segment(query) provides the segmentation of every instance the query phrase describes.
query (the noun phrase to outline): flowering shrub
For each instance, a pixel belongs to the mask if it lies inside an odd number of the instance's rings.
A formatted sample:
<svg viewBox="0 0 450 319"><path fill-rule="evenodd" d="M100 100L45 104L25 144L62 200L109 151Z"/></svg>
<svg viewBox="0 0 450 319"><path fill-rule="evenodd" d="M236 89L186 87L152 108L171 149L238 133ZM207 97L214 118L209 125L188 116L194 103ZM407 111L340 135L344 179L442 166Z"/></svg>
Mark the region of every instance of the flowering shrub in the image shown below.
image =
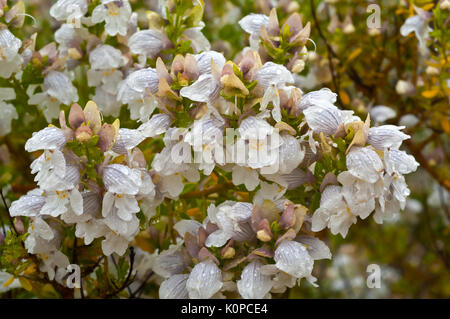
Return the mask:
<svg viewBox="0 0 450 319"><path fill-rule="evenodd" d="M405 208L410 191L404 177L419 168L415 158L399 148L412 137L404 132L405 126L390 124L379 125L381 116L389 117L392 110L372 109L370 113L351 110L343 100L341 88L335 87L337 93L324 86L313 91L299 85L299 73L314 66L309 64L318 46L311 36L311 21L304 24L297 10L271 9L269 14L253 13L239 19L241 40L247 38L249 44L233 57L214 50L203 32L204 1L176 0L160 1L153 11L143 12L143 5L125 0L58 0L48 9L53 21L57 21L54 42L35 33L27 37L27 11L21 0L14 5L0 0L0 105L3 115L0 121L0 135L19 140L21 156L33 159L28 168L11 163L2 168L2 186L20 184L31 172L36 186L12 191L24 194L10 203L3 199L10 225L3 225L0 268L11 275L5 286L13 285L15 278L30 295L93 298L152 296L162 298L270 298L299 285L303 278L315 288L321 283L314 271L315 261L333 258L325 240L327 232L345 238L349 230L371 217L380 225ZM419 7L417 15L405 21L400 34L416 33L422 49L426 49L426 15ZM69 264L79 266L79 284L73 289ZM399 94L415 89L398 82L396 89ZM349 17L342 29L350 34Z"/></svg>

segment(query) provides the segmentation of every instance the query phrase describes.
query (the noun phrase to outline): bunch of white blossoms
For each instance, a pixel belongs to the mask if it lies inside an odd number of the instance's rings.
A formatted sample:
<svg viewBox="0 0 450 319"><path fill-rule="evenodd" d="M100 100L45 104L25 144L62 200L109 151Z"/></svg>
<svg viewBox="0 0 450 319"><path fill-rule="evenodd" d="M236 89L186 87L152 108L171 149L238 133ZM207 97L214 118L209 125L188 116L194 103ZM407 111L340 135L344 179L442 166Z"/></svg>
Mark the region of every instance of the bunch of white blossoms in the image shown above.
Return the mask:
<svg viewBox="0 0 450 319"><path fill-rule="evenodd" d="M75 225L75 236L83 239L86 245L91 244L95 238L102 238L102 251L107 256L116 253L122 256L139 230L139 220L136 215L139 211L151 215L156 204L155 189L150 173L146 168L147 164L141 151L127 142L127 129L120 129L118 119L112 124L102 124L100 114L95 103L90 101L83 110L78 104L73 104L68 117L70 128L66 123L64 111L60 114L60 127L50 126L36 133L26 142L25 149L29 152L41 151L41 155L34 160L31 166L38 187L11 204L11 216L25 216L31 219L25 246L29 253L37 255L42 262L41 270L49 273L50 280L54 278L55 270L60 270L61 275L65 275L69 260L60 250L64 227ZM146 203L145 208L140 208L138 202Z"/></svg>
<svg viewBox="0 0 450 319"><path fill-rule="evenodd" d="M267 43L280 31L276 16L251 15L241 20L241 25L252 37L252 46L239 54L234 62L226 60L222 53L212 51L201 32L202 22L183 31L179 37L191 41L193 54L177 54L169 59L162 51L173 46L164 30L151 27L147 30L138 30L136 15L126 0L115 1L103 0L87 18L88 8L86 0L59 0L49 12L61 23L72 17L67 11L68 4L79 6L77 18L86 27L64 23L55 35L58 44L40 49L39 56L51 61L42 84L29 85L30 104L38 104L49 122L59 114L60 127L50 126L34 134L26 143L25 149L30 152L41 152L31 165L38 187L11 204L11 215L29 217L30 225L25 245L29 253L38 255L41 270L60 281L70 260L63 252L65 229L75 227L75 237L82 238L87 247L101 241L103 255L125 255L129 246L156 213L168 219L167 225L172 242L170 248L152 253L140 251L144 261L140 268L150 267L161 283L159 293L161 298L211 298L237 295L246 298L265 298L295 286L303 277L314 286L317 280L313 275L314 260L332 258L329 248L315 233L327 227L345 237L351 225L375 212L374 217L379 224L404 207L409 192L403 175L415 171L418 165L412 156L399 149L403 140L410 137L400 131L404 128L388 125L370 127L370 117L364 122L351 111L342 111L335 106L337 95L327 88L307 93L295 86L292 72L299 72L298 55L285 66L263 59L255 49L259 34ZM77 103L71 106L67 124L62 104L69 105L79 99L77 88L71 83L75 68L89 61L86 84L96 90L83 110ZM167 214L167 206L180 200L188 208L195 208L186 193L196 187L207 204L196 219L187 219L185 214ZM303 28L298 14L286 21L286 29L292 28L292 45L302 51L309 34L309 24ZM119 120L102 124L100 112L116 117L126 104L136 128L120 128ZM90 34L88 28L105 21L103 36ZM7 64L17 58L17 51L12 47ZM121 44L116 47L106 43L107 35ZM148 141L160 141L161 147L148 147ZM217 184L210 188L204 186L212 180ZM147 65L148 59L153 59L155 68ZM6 33L0 33L0 47Z"/></svg>

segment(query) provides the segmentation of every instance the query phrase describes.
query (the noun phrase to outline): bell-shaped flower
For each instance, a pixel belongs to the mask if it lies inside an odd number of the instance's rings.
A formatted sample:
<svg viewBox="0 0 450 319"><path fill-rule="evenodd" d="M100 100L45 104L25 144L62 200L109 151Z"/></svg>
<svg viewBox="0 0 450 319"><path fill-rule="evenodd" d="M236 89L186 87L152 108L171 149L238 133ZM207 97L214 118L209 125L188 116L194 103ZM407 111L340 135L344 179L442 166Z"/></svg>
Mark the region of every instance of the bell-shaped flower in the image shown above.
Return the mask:
<svg viewBox="0 0 450 319"><path fill-rule="evenodd" d="M169 128L171 123L171 118L166 114L160 113L162 114L157 114L153 115L150 119L142 124L138 129L141 132L143 136L152 138L162 134L166 132Z"/></svg>
<svg viewBox="0 0 450 319"><path fill-rule="evenodd" d="M258 171L246 166L235 165L232 169L232 180L233 184L237 186L238 185L244 184L246 188L248 191L252 191L259 185L260 181Z"/></svg>
<svg viewBox="0 0 450 319"><path fill-rule="evenodd" d="M305 246L307 250L309 255L315 260L327 259L331 259L332 255L329 248L324 242L319 239L315 237L303 235L295 237L295 241L299 242Z"/></svg>
<svg viewBox="0 0 450 319"><path fill-rule="evenodd" d="M403 141L410 138L410 136L400 131L405 128L404 126L386 125L375 127L371 127L369 130L367 141L370 144L375 148L379 150L383 150L386 148L394 148L398 149L401 145Z"/></svg>
<svg viewBox="0 0 450 319"><path fill-rule="evenodd" d="M204 51L204 52L197 54L193 55L198 65L200 74L206 74L211 73L211 60L220 69L222 69L226 62L226 60L222 53L221 53L214 51Z"/></svg>
<svg viewBox="0 0 450 319"><path fill-rule="evenodd" d="M0 122L0 136L5 136L11 132L11 125L13 119L19 119L18 114L14 105L9 103L4 102L7 100L15 100L16 96L15 92L13 88L0 88L0 111L2 115Z"/></svg>
<svg viewBox="0 0 450 319"><path fill-rule="evenodd" d="M10 209L10 213L12 217L19 216L24 216L31 217L38 216L42 208L45 204L45 198L42 194L42 190L38 189L30 190L26 195L21 196L18 200L12 202Z"/></svg>
<svg viewBox="0 0 450 319"><path fill-rule="evenodd" d="M321 195L320 207L313 213L311 230L316 232L328 227L334 235L339 233L344 237L347 235L349 227L357 221L356 215L352 213L343 196L341 186L327 186Z"/></svg>
<svg viewBox="0 0 450 319"><path fill-rule="evenodd" d="M116 194L109 192L107 192L104 197L103 201L102 212L102 216L106 218L111 214L115 214L121 219L125 221L129 221L134 217L132 216L140 211L138 203L134 195L120 194Z"/></svg>
<svg viewBox="0 0 450 319"><path fill-rule="evenodd" d="M302 110L304 110L310 107L320 106L321 105L323 101L333 104L337 101L337 94L331 91L330 89L326 88L322 88L322 89L315 91L313 91L309 92L302 96L298 106Z"/></svg>
<svg viewBox="0 0 450 319"><path fill-rule="evenodd" d="M180 91L181 96L197 102L212 103L219 97L221 86L220 79L216 77L211 73L204 73L193 83L189 86L183 87Z"/></svg>
<svg viewBox="0 0 450 319"><path fill-rule="evenodd" d="M251 14L246 16L239 21L239 24L244 31L250 34L250 41L251 47L255 50L257 50L259 46L259 40L261 28L263 26L267 26L269 22L269 17L265 15L261 14Z"/></svg>
<svg viewBox="0 0 450 319"><path fill-rule="evenodd" d="M228 201L223 203L216 208L213 204L208 207L208 217L211 222L217 225L219 229L210 234L206 240L205 246L210 247L221 247L225 245L228 240L232 238L238 241L247 240L251 239L254 235L248 223L250 219L253 206L249 203L238 202L238 203Z"/></svg>
<svg viewBox="0 0 450 319"><path fill-rule="evenodd" d="M337 176L337 180L342 184L342 194L352 214L359 216L361 219L365 219L375 208L375 194L374 185L358 178L357 178L347 171L343 171Z"/></svg>
<svg viewBox="0 0 450 319"><path fill-rule="evenodd" d="M176 274L167 279L161 283L159 290L159 299L188 299L189 295L186 285L189 275L187 274Z"/></svg>
<svg viewBox="0 0 450 319"><path fill-rule="evenodd" d="M427 12L420 8L414 6L414 8L417 13L417 15L412 16L405 20L404 24L401 26L400 31L401 35L405 37L412 32L414 32L416 37L419 42L419 47L422 52L426 52L427 49L426 42L429 37L429 33L433 30L428 26L428 21L431 17L431 13Z"/></svg>
<svg viewBox="0 0 450 319"><path fill-rule="evenodd" d="M78 101L78 95L77 90L73 85L68 76L63 73L56 71L51 71L45 76L43 87L43 92L33 94L36 86L30 85L26 92L30 96L28 103L32 105L38 105L39 108L42 109L45 117L48 122L55 118L58 118L60 110L60 104L64 104L69 105L74 102Z"/></svg>
<svg viewBox="0 0 450 319"><path fill-rule="evenodd" d="M157 101L153 95L157 93L158 89L159 78L155 69L151 68L146 68L130 73L125 80L120 83L118 87L117 99L128 106L130 110L130 118L134 120L139 119L144 122L147 121L150 116L158 105Z"/></svg>
<svg viewBox="0 0 450 319"><path fill-rule="evenodd" d="M222 275L221 271L216 264L212 261L208 259L197 264L192 270L186 283L186 287L190 299L208 299L214 296L218 292L219 292L223 285L222 279Z"/></svg>
<svg viewBox="0 0 450 319"><path fill-rule="evenodd" d="M303 111L307 123L314 133L320 133L322 132L326 135L330 135L334 134L342 123L342 114L340 110L330 102L327 100L320 100L319 104L309 107Z"/></svg>
<svg viewBox="0 0 450 319"><path fill-rule="evenodd" d="M181 245L170 245L169 249L165 250L157 256L154 262L153 267L153 271L160 276L164 278L169 278L177 274L181 274L186 269L186 265L184 261L182 253L180 249Z"/></svg>
<svg viewBox="0 0 450 319"><path fill-rule="evenodd" d="M132 12L132 10L128 0L102 0L100 5L95 8L92 13L92 23L100 23L105 21L105 29L108 35L113 36L118 34L124 36L127 34L128 20L129 22Z"/></svg>
<svg viewBox="0 0 450 319"><path fill-rule="evenodd" d="M376 122L381 123L386 121L387 120L394 118L397 114L395 110L387 106L382 105L378 105L373 107L370 111L370 117Z"/></svg>
<svg viewBox="0 0 450 319"><path fill-rule="evenodd" d="M272 288L273 285L272 280L270 275L266 275L261 272L262 263L258 260L254 260L245 267L242 271L241 275L241 279L237 281L237 285L239 293L244 299L261 299L265 297L269 292Z"/></svg>
<svg viewBox="0 0 450 319"><path fill-rule="evenodd" d="M285 240L280 243L275 251L274 259L276 263L276 267L280 270L290 275L296 279L305 278L312 283L316 280L311 274L313 269L314 259L310 255L304 245L295 241Z"/></svg>
<svg viewBox="0 0 450 319"><path fill-rule="evenodd" d="M383 163L377 153L373 150L367 147L353 147L350 151L346 158L346 163L348 171L354 176L367 182L371 183L375 183L379 179L380 175L384 168Z"/></svg>
<svg viewBox="0 0 450 319"><path fill-rule="evenodd" d="M138 194L139 191L142 184L141 173L139 170L131 168L127 166L119 164L113 164L103 167L103 181L108 192L119 194L134 195Z"/></svg>
<svg viewBox="0 0 450 319"><path fill-rule="evenodd" d="M294 83L294 79L290 71L283 66L272 62L266 62L261 68L256 71L255 78L257 82L259 87L263 89L264 93L261 103L261 110L265 110L268 104L272 103L273 106L272 115L275 121L277 122L281 121L281 114L280 101L279 90L283 88L286 84L290 84Z"/></svg>
<svg viewBox="0 0 450 319"><path fill-rule="evenodd" d="M163 35L160 30L152 29L147 30L142 30L135 33L129 38L128 43L131 53L142 56L146 58L155 58L162 49L164 49L164 42Z"/></svg>
<svg viewBox="0 0 450 319"><path fill-rule="evenodd" d="M407 174L411 173L415 171L419 165L413 156L409 155L405 152L397 149L390 149L385 151L384 156L384 161L387 174L396 174L398 175L403 174Z"/></svg>
<svg viewBox="0 0 450 319"><path fill-rule="evenodd" d="M137 227L130 227L131 232L129 232L124 235L118 233L114 231L110 231L106 233L105 238L102 242L102 250L104 255L108 256L114 253L119 254L117 255L123 256L125 253L131 240L132 240L139 227L139 223L137 220Z"/></svg>
<svg viewBox="0 0 450 319"><path fill-rule="evenodd" d="M22 45L22 41L16 37L6 28L0 30L0 77L8 78L15 72L19 71L19 66L22 64L23 60L22 56L18 53Z"/></svg>
<svg viewBox="0 0 450 319"><path fill-rule="evenodd" d="M194 162L199 165L199 169L202 170L205 175L210 175L216 164L223 165L225 164L225 159L223 145L223 123L213 118L203 118L194 122L189 131L185 136L185 141L191 145L194 152Z"/></svg>
<svg viewBox="0 0 450 319"><path fill-rule="evenodd" d="M65 21L70 18L73 19L79 19L87 13L88 9L88 0L59 0L52 5L49 12L52 17L59 21Z"/></svg>
<svg viewBox="0 0 450 319"><path fill-rule="evenodd" d="M193 49L194 53L198 53L204 51L209 51L211 47L211 46L208 40L205 36L201 31L204 27L205 25L203 21L200 21L199 25L194 27L188 28L183 32L183 37L190 41L191 41L191 46Z"/></svg>

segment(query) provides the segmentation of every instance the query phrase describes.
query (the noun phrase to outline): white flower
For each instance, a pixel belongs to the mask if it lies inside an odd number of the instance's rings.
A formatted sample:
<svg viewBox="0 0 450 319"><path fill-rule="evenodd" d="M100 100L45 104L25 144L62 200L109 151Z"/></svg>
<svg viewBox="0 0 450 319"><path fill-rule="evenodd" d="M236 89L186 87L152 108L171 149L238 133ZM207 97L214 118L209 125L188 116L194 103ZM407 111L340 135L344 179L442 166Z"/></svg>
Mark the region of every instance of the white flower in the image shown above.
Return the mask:
<svg viewBox="0 0 450 319"><path fill-rule="evenodd" d="M145 140L145 136L143 134L140 130L130 129L124 128L120 128L115 142L111 150L119 154L128 154L131 150L137 146L143 141Z"/></svg>
<svg viewBox="0 0 450 319"><path fill-rule="evenodd" d="M416 90L413 84L410 82L403 80L399 80L397 83L395 88L397 93L400 95L404 95L406 96L414 94L414 93Z"/></svg>
<svg viewBox="0 0 450 319"><path fill-rule="evenodd" d="M238 290L241 296L245 299L262 299L268 294L271 289L273 284L271 278L271 276L262 274L261 271L262 264L259 260L255 260L250 263L243 269L241 275L241 279L237 283Z"/></svg>
<svg viewBox="0 0 450 319"><path fill-rule="evenodd" d="M372 119L376 122L380 122L378 123L384 122L389 119L395 118L396 114L395 110L387 106L381 105L379 105L374 107L370 110L370 114L371 118Z"/></svg>
<svg viewBox="0 0 450 319"><path fill-rule="evenodd" d="M282 134L281 136L282 144L280 145L279 152L278 162L274 166L278 169L278 173L283 174L287 174L292 172L296 168L297 168L304 158L306 152L302 148L300 144L298 139L288 134Z"/></svg>
<svg viewBox="0 0 450 319"><path fill-rule="evenodd" d="M213 118L207 118L203 117L202 119L194 121L189 131L185 136L184 140L191 145L194 152L194 162L199 164L199 169L202 170L205 175L210 175L215 166L215 164L224 165L225 163L223 144L223 123Z"/></svg>
<svg viewBox="0 0 450 319"><path fill-rule="evenodd" d="M217 65L220 70L222 69L226 62L226 60L222 53L221 53L214 51L206 51L199 54L195 54L194 57L198 65L200 74L212 73L211 72L211 61L213 61L215 65Z"/></svg>
<svg viewBox="0 0 450 319"><path fill-rule="evenodd" d="M314 213L312 220L312 225L311 229L316 232L328 227L333 235L339 233L344 237L346 236L349 228L352 224L356 223L357 219L355 215L351 211L344 198L342 192L342 188L339 186L327 186L323 192L321 197L320 206Z"/></svg>
<svg viewBox="0 0 450 319"><path fill-rule="evenodd" d="M431 15L431 14L419 8L414 6L415 10L418 14L408 18L401 27L400 30L401 35L405 37L412 32L414 32L416 37L419 42L419 47L422 52L426 52L426 42L429 36L429 32L433 30L428 26L427 22Z"/></svg>
<svg viewBox="0 0 450 319"><path fill-rule="evenodd" d="M169 278L174 275L182 273L185 270L186 266L183 259L183 255L181 253L179 245L171 245L168 249L159 254L156 258L153 267L153 271L160 276L164 278Z"/></svg>
<svg viewBox="0 0 450 319"><path fill-rule="evenodd" d="M158 105L157 101L153 96L158 90L159 79L156 70L151 68L146 68L130 73L125 80L120 83L118 87L117 99L128 106L130 110L130 119L139 119L143 122L147 121L150 116Z"/></svg>
<svg viewBox="0 0 450 319"><path fill-rule="evenodd" d="M5 136L11 132L11 123L13 119L18 119L18 114L14 105L4 102L6 100L13 100L17 97L13 88L0 88L0 112L2 116L0 120L0 136Z"/></svg>
<svg viewBox="0 0 450 319"><path fill-rule="evenodd" d="M76 187L71 190L57 191L47 191L45 194L45 205L41 208L40 214L45 215L49 215L53 217L57 217L65 213L68 209L68 204L76 215L81 215L83 212L83 200L81 194Z"/></svg>
<svg viewBox="0 0 450 319"><path fill-rule="evenodd" d="M116 93L111 93L107 91L108 87L109 86L101 85L96 87L95 95L92 97L92 101L94 101L98 106L103 115L107 116L111 116L118 117L122 103L116 99ZM116 81L112 82L113 86L115 85ZM118 70L114 74L119 74Z"/></svg>
<svg viewBox="0 0 450 319"><path fill-rule="evenodd" d="M70 79L63 73L56 71L51 71L45 76L43 87L44 92L34 94L35 86L30 85L27 92L30 97L28 101L29 104L36 105L41 109L42 109L47 121L49 122L53 119L59 117L60 104L64 104L69 105L73 102L78 101L78 95L77 90L73 85Z"/></svg>
<svg viewBox="0 0 450 319"><path fill-rule="evenodd" d="M323 132L326 135L331 135L335 133L343 121L342 118L342 114L340 110L330 102L327 100L320 100L320 104L314 105L313 107L309 107L303 111L307 123L314 133L319 133Z"/></svg>
<svg viewBox="0 0 450 319"><path fill-rule="evenodd" d="M210 234L207 239L205 245L208 247L220 247L225 245L228 240L232 238L238 241L249 240L253 235L248 223L250 219L253 206L249 203L238 202L238 203L228 201L223 203L216 208L213 204L208 207L208 217L211 222L216 224L219 228L219 229Z"/></svg>
<svg viewBox="0 0 450 319"><path fill-rule="evenodd" d="M159 290L159 299L188 299L189 295L188 291L186 288L186 283L189 277L189 274L176 274L167 279L161 283Z"/></svg>
<svg viewBox="0 0 450 319"><path fill-rule="evenodd" d="M33 217L38 215L45 203L45 198L42 194L42 191L39 189L35 189L30 191L25 195L22 196L11 204L10 211L11 216L15 217L16 216L22 216Z"/></svg>
<svg viewBox="0 0 450 319"><path fill-rule="evenodd" d="M316 280L311 274L313 269L314 261L312 257L309 254L305 246L295 241L284 240L280 243L275 252L274 259L276 263L276 267L280 270L298 279L301 278L305 278L312 283Z"/></svg>
<svg viewBox="0 0 450 319"><path fill-rule="evenodd" d="M102 3L95 8L92 13L92 23L99 23L105 20L105 29L109 36L114 36L118 34L124 36L127 34L128 20L129 22L132 12L131 7L128 0L102 0Z"/></svg>
<svg viewBox="0 0 450 319"><path fill-rule="evenodd" d="M382 171L384 167L383 163L377 153L373 150L367 147L353 147L350 151L346 158L346 163L348 171L354 176L359 178L370 183L375 183L379 178Z"/></svg>
<svg viewBox="0 0 450 319"><path fill-rule="evenodd" d="M215 295L222 288L223 284L222 279L222 275L220 270L214 262L210 260L206 260L196 265L192 270L186 283L186 287L188 291L189 297L191 299L208 299Z"/></svg>
<svg viewBox="0 0 450 319"><path fill-rule="evenodd" d="M103 179L105 186L109 192L119 194L136 195L139 191L142 184L141 173L138 169L132 169L128 166L117 164L112 164L107 166L103 170Z"/></svg>
<svg viewBox="0 0 450 319"><path fill-rule="evenodd" d="M394 148L398 149L404 140L409 139L410 136L400 131L405 128L404 126L386 125L375 127L370 128L368 133L367 142L377 149L382 150L386 148Z"/></svg>
<svg viewBox="0 0 450 319"><path fill-rule="evenodd" d="M211 103L215 101L219 96L220 90L221 88L220 79L215 77L212 73L204 73L193 83L190 86L184 87L180 90L180 95L193 101L201 102L205 102Z"/></svg>
<svg viewBox="0 0 450 319"><path fill-rule="evenodd" d="M161 31L154 29L148 30L142 30L137 32L132 35L128 41L128 45L132 53L137 55L141 55L147 58L153 58L163 49L164 43Z"/></svg>
<svg viewBox="0 0 450 319"><path fill-rule="evenodd" d="M184 219L179 221L174 225L174 229L179 233L182 238L184 238L186 233L190 233L194 235L197 235L198 229L203 225L197 221L193 220L186 220Z"/></svg>
<svg viewBox="0 0 450 319"><path fill-rule="evenodd" d="M102 210L102 216L107 217L111 214L115 214L121 219L125 221L130 221L134 214L138 213L140 210L136 199L134 195L114 194L110 192L107 192L104 197L103 201Z"/></svg>
<svg viewBox="0 0 450 319"><path fill-rule="evenodd" d="M107 70L120 68L124 65L126 61L121 52L121 51L109 45L98 45L95 49L90 52L89 57L89 61L92 69L99 70Z"/></svg>
<svg viewBox="0 0 450 319"><path fill-rule="evenodd" d="M164 133L169 129L171 123L171 119L168 115L164 114L160 113L162 114L156 114L151 118L140 126L138 129L145 137L155 137Z"/></svg>
<svg viewBox="0 0 450 319"><path fill-rule="evenodd" d="M59 270L65 271L67 267L70 263L68 257L59 250L55 250L50 252L40 254L42 262L39 268L42 272L46 272L50 280L53 280L60 273ZM57 278L57 279L63 279L61 278Z"/></svg>
<svg viewBox="0 0 450 319"><path fill-rule="evenodd" d="M386 172L389 174L407 174L411 173L415 171L419 165L413 156L406 154L406 152L395 149L391 149L384 152L384 160L386 168Z"/></svg>
<svg viewBox="0 0 450 319"><path fill-rule="evenodd" d="M339 174L337 178L339 182L343 185L342 189L342 194L349 208L351 213L358 216L362 219L365 219L375 208L375 192L374 185L365 181L359 179L355 177L350 173L348 171L344 171Z"/></svg>
<svg viewBox="0 0 450 319"><path fill-rule="evenodd" d="M272 115L275 121L277 122L281 121L281 114L280 103L279 90L283 88L286 84L290 84L294 83L294 79L291 73L288 69L281 65L271 62L267 62L259 69L258 69L255 75L255 80L257 80L259 86L264 90L264 94L261 102L261 106L260 110L265 110L268 104L272 102L273 106Z"/></svg>
<svg viewBox="0 0 450 319"><path fill-rule="evenodd" d="M249 166L254 169L266 167L266 173L270 173L273 169L272 165L278 163L279 149L283 142L277 130L267 123L263 118L252 116L243 119L238 130L239 136L234 146L227 148L227 151L232 152L231 157L236 164Z"/></svg>
<svg viewBox="0 0 450 319"><path fill-rule="evenodd" d="M271 201L277 205L277 207L282 209L282 202L284 201L283 196L286 192L286 188L275 183L272 184L264 182L260 182L261 187L256 193L254 197L253 202L259 206L261 206L264 201L267 200Z"/></svg>
<svg viewBox="0 0 450 319"><path fill-rule="evenodd" d="M12 73L19 71L19 66L22 64L23 60L22 56L18 52L22 45L22 41L16 37L7 29L2 29L0 32L0 77L6 78L10 77Z"/></svg>
<svg viewBox="0 0 450 319"><path fill-rule="evenodd" d="M265 15L261 14L251 14L246 16L239 21L239 24L244 31L250 34L250 41L251 47L255 50L259 49L258 48L260 32L262 26L267 26L269 22L269 17Z"/></svg>
<svg viewBox="0 0 450 319"><path fill-rule="evenodd" d="M21 287L21 285L18 279L14 279L9 285L9 281L10 279L13 275L3 271L0 271L0 293L3 293L12 289Z"/></svg>
<svg viewBox="0 0 450 319"><path fill-rule="evenodd" d="M331 259L332 256L329 248L324 242L319 239L315 237L301 235L303 236L298 236L294 239L299 242L305 246L310 256L315 260L327 259Z"/></svg>
<svg viewBox="0 0 450 319"><path fill-rule="evenodd" d="M99 238L103 236L108 233L105 224L98 219L92 218L87 220L76 223L76 229L75 233L76 237L80 238L84 238L85 245L90 245L94 239Z"/></svg>
<svg viewBox="0 0 450 319"><path fill-rule="evenodd" d="M75 19L79 19L87 13L88 8L88 4L86 0L59 0L54 4L52 6L49 12L52 17L59 21L64 21L70 18Z"/></svg>
<svg viewBox="0 0 450 319"><path fill-rule="evenodd" d="M205 25L203 21L202 20L198 26L186 29L183 33L183 36L187 39L191 41L191 45L193 49L194 53L197 53L210 50L211 46L208 40L203 34L201 31L204 27Z"/></svg>
<svg viewBox="0 0 450 319"><path fill-rule="evenodd" d="M102 242L102 249L103 253L107 256L111 255L112 253L116 253L121 256L124 255L128 247L129 242L130 240L126 237L118 234L112 231L111 232L106 233L105 238Z"/></svg>
<svg viewBox="0 0 450 319"><path fill-rule="evenodd" d="M248 191L252 191L258 186L260 181L258 171L248 167L236 165L232 167L232 181L234 185L239 185L244 184L245 186Z"/></svg>
<svg viewBox="0 0 450 319"><path fill-rule="evenodd" d="M323 88L317 91L312 91L303 95L299 103L299 107L302 111L310 107L320 106L323 100L324 101L333 104L336 102L337 98L337 94L331 91L331 90L327 88Z"/></svg>

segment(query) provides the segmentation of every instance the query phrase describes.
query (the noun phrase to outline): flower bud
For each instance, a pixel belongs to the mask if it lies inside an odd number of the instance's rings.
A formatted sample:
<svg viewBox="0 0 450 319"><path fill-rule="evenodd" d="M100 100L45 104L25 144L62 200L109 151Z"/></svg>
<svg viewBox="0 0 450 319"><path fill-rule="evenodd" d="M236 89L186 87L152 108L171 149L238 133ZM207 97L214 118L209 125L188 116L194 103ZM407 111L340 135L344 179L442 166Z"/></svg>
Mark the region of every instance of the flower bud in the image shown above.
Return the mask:
<svg viewBox="0 0 450 319"><path fill-rule="evenodd" d="M105 122L101 128L98 133L99 137L98 144L97 144L100 148L101 151L104 152L108 151L113 145L115 141L117 134L117 132L115 128L112 124L106 124Z"/></svg>
<svg viewBox="0 0 450 319"><path fill-rule="evenodd" d="M273 239L273 235L271 231L270 226L267 220L268 219L263 219L259 224L258 226L257 237L260 240L264 242L267 242Z"/></svg>
<svg viewBox="0 0 450 319"><path fill-rule="evenodd" d="M70 109L68 121L73 130L74 129L79 128L84 121L85 123L85 115L81 107L78 103L73 103Z"/></svg>
<svg viewBox="0 0 450 319"><path fill-rule="evenodd" d="M299 73L303 70L305 66L305 62L303 60L299 59L297 59L294 63L291 70L294 73Z"/></svg>
<svg viewBox="0 0 450 319"><path fill-rule="evenodd" d="M230 259L234 257L235 255L235 249L232 247L225 246L221 251L221 254L222 258L226 259Z"/></svg>
<svg viewBox="0 0 450 319"><path fill-rule="evenodd" d="M86 125L82 125L76 129L75 133L75 137L78 141L83 143L88 141L92 138L93 134L91 129L87 126Z"/></svg>
<svg viewBox="0 0 450 319"><path fill-rule="evenodd" d="M85 122L87 123L87 124L91 129L94 134L98 133L101 127L101 118L100 113L97 106L95 102L91 101L88 101L84 109Z"/></svg>

